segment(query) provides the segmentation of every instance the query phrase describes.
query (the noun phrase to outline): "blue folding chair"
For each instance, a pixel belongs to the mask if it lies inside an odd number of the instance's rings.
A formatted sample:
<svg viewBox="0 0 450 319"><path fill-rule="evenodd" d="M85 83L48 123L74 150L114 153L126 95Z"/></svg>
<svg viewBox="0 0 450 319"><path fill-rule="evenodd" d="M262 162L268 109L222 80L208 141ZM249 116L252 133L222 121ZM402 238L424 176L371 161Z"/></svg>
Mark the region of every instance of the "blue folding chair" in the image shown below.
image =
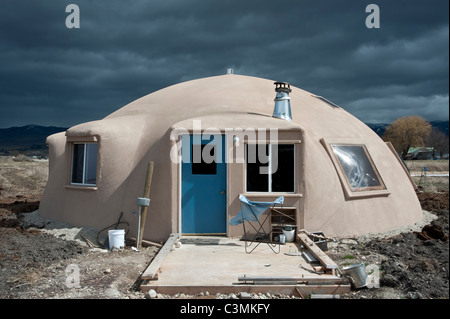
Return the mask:
<svg viewBox="0 0 450 319"><path fill-rule="evenodd" d="M264 225L271 215L273 208L277 205L281 205L281 210L284 200L283 196L278 197L274 202L261 202L251 201L241 194L239 197L241 204L241 208L236 217L230 220L229 224L234 226L241 224L243 225L244 233L242 240L245 240L245 249L246 253L250 253L262 243L266 243L271 248L274 253L278 254L280 251L280 242L275 242L270 240L270 235L272 230L266 232ZM245 226L246 222L256 231L252 238L247 238L247 231ZM262 222L259 220L261 215L269 208L271 209ZM249 250L253 243L257 243L253 247ZM274 250L276 246L278 246L278 251ZM252 223L256 223L256 226Z"/></svg>

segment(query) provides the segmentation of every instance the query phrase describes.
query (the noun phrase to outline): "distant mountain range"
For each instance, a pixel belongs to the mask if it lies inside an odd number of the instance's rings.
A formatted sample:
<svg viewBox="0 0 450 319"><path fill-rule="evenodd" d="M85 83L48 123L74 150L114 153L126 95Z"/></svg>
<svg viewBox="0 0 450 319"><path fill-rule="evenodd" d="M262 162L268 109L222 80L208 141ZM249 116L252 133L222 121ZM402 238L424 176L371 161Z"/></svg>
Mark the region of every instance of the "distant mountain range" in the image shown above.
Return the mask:
<svg viewBox="0 0 450 319"><path fill-rule="evenodd" d="M68 128L56 127L52 126L48 127L36 125L28 125L20 127L12 127L4 129L0 129L0 155L7 154L11 151L17 151L29 154L47 154L48 152L46 144L46 137L55 133L66 131Z"/></svg>
<svg viewBox="0 0 450 319"><path fill-rule="evenodd" d="M435 128L439 129L444 132L448 137L449 135L449 121L430 121L429 123L431 124L433 128ZM381 136L383 135L386 129L389 124L376 124L366 123L366 125L370 127L374 132Z"/></svg>
<svg viewBox="0 0 450 319"><path fill-rule="evenodd" d="M48 152L46 144L46 138L53 134L66 131L68 128L50 126L50 127L35 125L27 125L20 127L12 127L4 129L0 129L0 155L5 155L12 151L17 151L29 154L47 154ZM449 121L431 121L430 123L432 127L437 128L449 135ZM366 123L372 130L380 136L382 136L389 124L376 124Z"/></svg>

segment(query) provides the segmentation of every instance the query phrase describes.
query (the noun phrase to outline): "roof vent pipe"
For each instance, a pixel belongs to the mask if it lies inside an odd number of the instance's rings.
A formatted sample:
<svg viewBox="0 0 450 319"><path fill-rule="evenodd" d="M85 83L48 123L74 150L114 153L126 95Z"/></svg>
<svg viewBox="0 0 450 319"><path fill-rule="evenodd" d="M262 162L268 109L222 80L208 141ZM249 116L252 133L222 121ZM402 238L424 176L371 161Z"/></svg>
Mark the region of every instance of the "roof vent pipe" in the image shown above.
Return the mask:
<svg viewBox="0 0 450 319"><path fill-rule="evenodd" d="M286 82L275 82L275 89L276 93L275 104L273 115L273 117L283 119L288 121L292 121L292 117L290 103L290 99L289 94L292 90L290 88L290 84Z"/></svg>

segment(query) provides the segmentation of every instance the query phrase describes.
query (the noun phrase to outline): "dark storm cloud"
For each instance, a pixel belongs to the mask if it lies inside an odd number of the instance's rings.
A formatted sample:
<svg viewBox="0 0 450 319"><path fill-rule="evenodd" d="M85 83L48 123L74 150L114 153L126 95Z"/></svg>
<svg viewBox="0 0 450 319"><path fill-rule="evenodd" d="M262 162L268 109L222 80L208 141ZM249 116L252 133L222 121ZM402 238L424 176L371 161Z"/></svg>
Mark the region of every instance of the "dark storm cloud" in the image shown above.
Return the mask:
<svg viewBox="0 0 450 319"><path fill-rule="evenodd" d="M192 79L225 73L226 67L233 67L236 73L284 81L332 100L366 122L389 122L400 116L419 114L430 120L448 119L448 0L422 1L268 1L232 0L224 1L184 0L147 1L141 0L104 1L82 0L63 1L43 0L2 0L0 7L0 127L30 124L69 126L101 118L139 97L169 85ZM378 3L381 13L381 29L369 29L365 27L366 4ZM80 7L81 29L67 29L65 7L74 2Z"/></svg>

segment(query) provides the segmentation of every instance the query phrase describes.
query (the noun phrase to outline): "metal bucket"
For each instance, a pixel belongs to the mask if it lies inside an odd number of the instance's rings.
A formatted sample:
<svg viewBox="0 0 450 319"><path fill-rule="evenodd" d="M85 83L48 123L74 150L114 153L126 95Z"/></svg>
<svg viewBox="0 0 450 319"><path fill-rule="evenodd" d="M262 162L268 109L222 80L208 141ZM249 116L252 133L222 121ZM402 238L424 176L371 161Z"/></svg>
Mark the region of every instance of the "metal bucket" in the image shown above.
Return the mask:
<svg viewBox="0 0 450 319"><path fill-rule="evenodd" d="M367 276L364 263L358 263L360 264L356 264L346 267L343 268L342 271L343 274L350 279L351 283L354 288L361 288L365 286L366 286Z"/></svg>

